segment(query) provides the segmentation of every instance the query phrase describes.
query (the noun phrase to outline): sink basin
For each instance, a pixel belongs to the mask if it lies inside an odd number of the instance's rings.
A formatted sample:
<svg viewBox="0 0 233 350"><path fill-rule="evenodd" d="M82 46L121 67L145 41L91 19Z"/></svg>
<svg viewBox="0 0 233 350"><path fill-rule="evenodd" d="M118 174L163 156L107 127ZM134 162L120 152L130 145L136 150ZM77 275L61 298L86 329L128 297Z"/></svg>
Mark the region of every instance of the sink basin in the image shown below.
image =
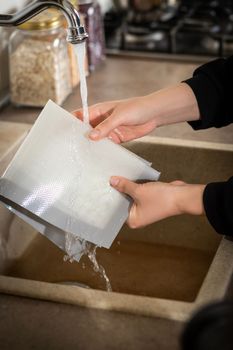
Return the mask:
<svg viewBox="0 0 233 350"><path fill-rule="evenodd" d="M179 320L184 320L199 305L224 297L233 271L233 242L215 233L205 217L195 217L184 215L161 221L142 229L132 230L124 226L110 249L97 248L97 260L104 267L112 285L113 292L107 294L105 280L93 270L92 264L85 255L78 264L63 261L64 253L43 236L39 234L27 224L9 212L4 207L0 207L1 237L6 244L7 256L2 258L0 269L0 292L42 299L71 303L90 307L108 309ZM161 181L183 180L190 183L204 183L225 180L233 174L233 146L229 145L150 137L146 137L141 140L129 143L126 147L146 159L152 161L155 168L162 172ZM91 288L81 288L86 285Z"/></svg>

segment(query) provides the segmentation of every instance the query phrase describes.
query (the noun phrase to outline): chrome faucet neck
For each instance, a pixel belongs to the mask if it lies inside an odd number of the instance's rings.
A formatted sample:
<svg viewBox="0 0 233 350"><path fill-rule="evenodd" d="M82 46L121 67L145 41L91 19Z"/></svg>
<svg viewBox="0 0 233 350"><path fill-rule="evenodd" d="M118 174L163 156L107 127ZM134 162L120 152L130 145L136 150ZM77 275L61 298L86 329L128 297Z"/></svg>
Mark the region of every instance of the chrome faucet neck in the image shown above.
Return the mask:
<svg viewBox="0 0 233 350"><path fill-rule="evenodd" d="M56 8L60 10L64 15L66 19L68 25L67 34L67 41L73 44L79 43L85 40L88 36L83 25L81 25L79 14L76 8L67 0L36 0L31 3L18 12L12 15L0 15L0 26L17 26L29 20L41 12L49 8Z"/></svg>

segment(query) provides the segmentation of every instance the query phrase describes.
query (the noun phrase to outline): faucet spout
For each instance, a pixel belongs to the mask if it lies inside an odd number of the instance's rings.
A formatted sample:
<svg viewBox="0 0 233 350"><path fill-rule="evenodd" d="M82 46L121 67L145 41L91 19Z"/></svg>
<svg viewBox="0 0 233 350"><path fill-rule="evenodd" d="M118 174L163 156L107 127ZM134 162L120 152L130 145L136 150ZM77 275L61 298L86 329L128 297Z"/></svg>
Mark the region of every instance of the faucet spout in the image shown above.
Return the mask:
<svg viewBox="0 0 233 350"><path fill-rule="evenodd" d="M64 15L68 24L67 35L67 41L73 44L79 43L85 40L88 36L83 25L81 24L79 14L76 8L67 0L36 0L31 3L25 7L20 11L12 15L0 15L0 26L17 26L23 23L32 18L41 12L49 8L55 8L60 10Z"/></svg>

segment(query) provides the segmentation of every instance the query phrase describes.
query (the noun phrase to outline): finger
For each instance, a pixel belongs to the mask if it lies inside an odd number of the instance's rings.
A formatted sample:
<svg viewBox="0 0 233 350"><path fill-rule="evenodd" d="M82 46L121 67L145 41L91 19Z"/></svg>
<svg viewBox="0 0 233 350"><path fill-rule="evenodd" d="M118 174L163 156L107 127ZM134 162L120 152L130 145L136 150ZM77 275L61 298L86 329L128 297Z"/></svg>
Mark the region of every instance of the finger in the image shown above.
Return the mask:
<svg viewBox="0 0 233 350"><path fill-rule="evenodd" d="M109 136L107 137L115 143L118 144L122 143L121 142L121 140L120 140L118 135L113 131L114 132L110 132Z"/></svg>
<svg viewBox="0 0 233 350"><path fill-rule="evenodd" d="M111 176L110 183L112 187L113 187L120 192L128 195L134 199L135 199L135 196L136 190L139 185L134 182L131 181L122 177L113 176L112 178Z"/></svg>
<svg viewBox="0 0 233 350"><path fill-rule="evenodd" d="M101 122L109 115L105 114L100 114L100 112L98 108L95 108L95 106L88 108L89 117L89 121L92 127L95 127ZM84 110L80 109L72 112L73 115L78 118L78 119L83 121L83 111Z"/></svg>
<svg viewBox="0 0 233 350"><path fill-rule="evenodd" d="M108 101L110 102L105 102L93 105L88 108L89 118L90 124L94 127L95 127L99 124L111 114L116 103L116 101ZM79 118L81 120L83 120L83 110L81 107L80 109L73 111L72 114Z"/></svg>
<svg viewBox="0 0 233 350"><path fill-rule="evenodd" d="M120 126L120 120L118 117L117 119L114 113L108 117L99 124L98 125L98 126L91 131L89 135L90 139L94 140L98 140L108 136L112 130L113 131L119 124Z"/></svg>
<svg viewBox="0 0 233 350"><path fill-rule="evenodd" d="M89 117L90 123L94 128L102 122L111 115L112 111L112 109L110 109L106 111L103 110L98 107L94 107L96 106L89 108Z"/></svg>
<svg viewBox="0 0 233 350"><path fill-rule="evenodd" d="M83 120L83 114L82 109L78 109L80 110L76 110L71 113L80 120Z"/></svg>
<svg viewBox="0 0 233 350"><path fill-rule="evenodd" d="M139 226L137 218L138 218L137 208L137 204L134 202L131 207L129 213L129 215L126 222L129 227L133 229L138 228Z"/></svg>
<svg viewBox="0 0 233 350"><path fill-rule="evenodd" d="M106 113L102 114L101 113L100 109L94 106L89 108L89 120L92 127L94 128L100 124L107 118L109 117L112 112L112 110L107 111ZM121 141L118 135L114 132L110 132L108 136L112 141L118 144L122 142ZM80 120L84 121L83 120L83 110L81 109L74 111L71 113ZM90 137L90 138L95 140L95 138L91 136Z"/></svg>

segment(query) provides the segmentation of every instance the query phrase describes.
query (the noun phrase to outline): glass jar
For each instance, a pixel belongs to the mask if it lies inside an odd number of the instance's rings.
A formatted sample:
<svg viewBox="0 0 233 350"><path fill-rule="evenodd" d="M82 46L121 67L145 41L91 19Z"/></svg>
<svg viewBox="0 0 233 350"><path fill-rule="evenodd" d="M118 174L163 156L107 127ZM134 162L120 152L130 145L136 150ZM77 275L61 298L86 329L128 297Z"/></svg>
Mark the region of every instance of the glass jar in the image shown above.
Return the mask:
<svg viewBox="0 0 233 350"><path fill-rule="evenodd" d="M7 28L1 28L0 26L0 108L4 106L9 100L9 71L8 52L8 45L10 33L10 30Z"/></svg>
<svg viewBox="0 0 233 350"><path fill-rule="evenodd" d="M78 0L69 0L70 3L78 10L79 9L79 5Z"/></svg>
<svg viewBox="0 0 233 350"><path fill-rule="evenodd" d="M88 58L89 66L89 70L92 71L105 59L105 42L103 25L103 21L101 12L101 8L98 2L99 1L79 0L79 7L80 13L84 16L86 29L88 34L87 45Z"/></svg>
<svg viewBox="0 0 233 350"><path fill-rule="evenodd" d="M68 49L66 39L66 33L63 27L62 17L58 11L49 10L44 12L27 22L23 24L14 32L10 38L9 52L10 64L10 82L11 100L13 104L20 106L26 106L43 107L49 99L61 105L72 90L70 71L70 64L68 54Z"/></svg>

